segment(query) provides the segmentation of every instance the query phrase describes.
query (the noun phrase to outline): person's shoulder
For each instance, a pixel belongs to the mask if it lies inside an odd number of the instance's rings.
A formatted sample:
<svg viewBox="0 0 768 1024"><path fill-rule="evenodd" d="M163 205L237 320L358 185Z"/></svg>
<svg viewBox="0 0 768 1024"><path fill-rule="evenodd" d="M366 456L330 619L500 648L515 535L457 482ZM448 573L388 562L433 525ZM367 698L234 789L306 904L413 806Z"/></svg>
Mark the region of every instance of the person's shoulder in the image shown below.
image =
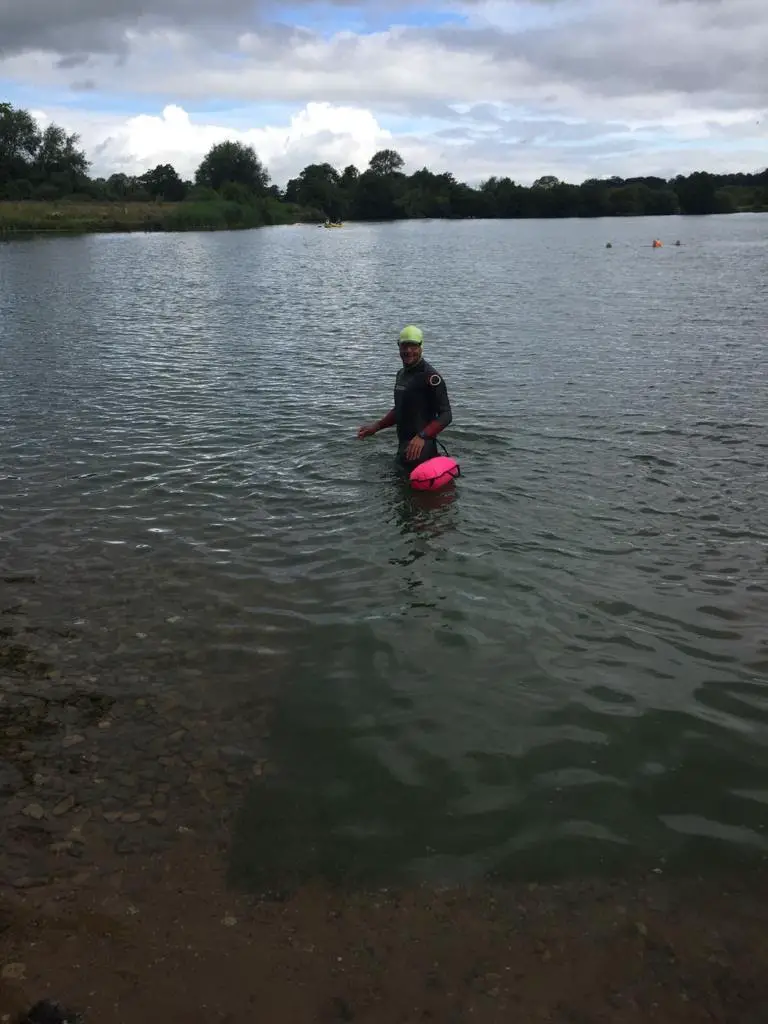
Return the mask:
<svg viewBox="0 0 768 1024"><path fill-rule="evenodd" d="M430 363L425 360L423 368L424 376L427 383L434 387L438 386L444 381L440 372Z"/></svg>

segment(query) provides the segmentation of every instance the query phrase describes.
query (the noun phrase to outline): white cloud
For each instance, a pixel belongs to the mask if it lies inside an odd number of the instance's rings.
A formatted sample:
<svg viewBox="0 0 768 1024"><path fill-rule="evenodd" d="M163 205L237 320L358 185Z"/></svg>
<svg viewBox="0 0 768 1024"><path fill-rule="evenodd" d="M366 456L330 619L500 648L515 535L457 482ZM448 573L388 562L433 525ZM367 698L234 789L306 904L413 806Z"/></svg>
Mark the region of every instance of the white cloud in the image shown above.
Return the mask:
<svg viewBox="0 0 768 1024"><path fill-rule="evenodd" d="M546 172L576 183L592 176L658 174L665 177L698 169L717 171L759 170L768 162L768 149L758 136L749 136L760 128L732 114L717 121L709 110L704 121L672 114L665 120L640 123L530 119L515 117L504 107L464 108L439 130L403 133L388 132L370 109L320 102L308 104L283 124L243 126L244 112L238 111L238 127L197 118L175 103L156 113L124 118L52 108L31 111L42 125L54 121L81 135L81 142L92 162L91 174L107 176L115 172L139 174L159 163L171 163L183 177L190 177L212 144L228 139L239 140L254 147L276 183L282 186L310 163L327 161L341 170L350 163L364 170L375 150L386 147L396 148L406 160L406 172L426 165L435 172L450 171L460 180L475 184L492 175L509 176L527 185Z"/></svg>
<svg viewBox="0 0 768 1024"><path fill-rule="evenodd" d="M77 131L92 163L91 173L96 176L117 172L139 174L160 163L171 163L182 177L191 177L206 152L216 143L229 139L252 145L277 183L282 184L309 163L327 161L340 169L350 162L363 169L376 150L392 144L392 135L381 127L372 113L366 109L312 102L292 116L288 125L241 129L194 120L180 105L167 105L159 115L141 114L112 124L102 116L79 116L63 111L33 111L41 125L53 120L70 130Z"/></svg>
<svg viewBox="0 0 768 1024"><path fill-rule="evenodd" d="M13 46L0 62L0 77L58 95L79 83L85 98L98 106L99 90L132 100L138 112L161 95L169 105L129 119L52 109L50 115L70 130L79 131L97 174L117 169L134 172L168 161L188 176L213 142L235 137L254 145L279 185L311 161L364 167L377 147L394 144L412 170L423 164L473 182L492 174L507 174L526 183L547 172L573 180L600 174L669 174L697 169L755 170L768 165L768 0L477 0L421 0L421 6L458 9L468 23L434 28L396 26L363 35L344 30L330 34L268 22L266 4L252 0L109 0L78 0L56 6L45 29L37 16L51 0L29 0L17 13L17 28L27 47ZM258 119L230 129L226 113L215 119L185 113L213 99L234 109L284 103L300 110L287 125ZM86 49L87 27L120 34L120 57L101 44ZM66 50L61 34L77 14L81 51ZM383 130L392 116L411 124L405 136ZM333 21L337 29L345 5L339 4ZM139 7L149 13L142 21L135 16Z"/></svg>

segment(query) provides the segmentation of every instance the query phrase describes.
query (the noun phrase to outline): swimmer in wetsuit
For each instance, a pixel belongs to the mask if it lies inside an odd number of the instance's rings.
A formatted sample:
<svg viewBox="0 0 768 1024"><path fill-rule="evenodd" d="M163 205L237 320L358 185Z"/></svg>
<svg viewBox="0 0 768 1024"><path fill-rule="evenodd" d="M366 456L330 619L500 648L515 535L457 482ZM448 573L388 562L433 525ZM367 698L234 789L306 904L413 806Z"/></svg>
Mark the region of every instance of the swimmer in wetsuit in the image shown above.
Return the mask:
<svg viewBox="0 0 768 1024"><path fill-rule="evenodd" d="M423 333L416 326L407 326L401 332L398 340L400 357L403 365L396 375L393 408L377 422L360 427L357 434L359 440L396 425L398 439L397 462L409 472L418 465L436 456L438 452L435 437L452 422L452 412L446 385L440 374L423 358Z"/></svg>

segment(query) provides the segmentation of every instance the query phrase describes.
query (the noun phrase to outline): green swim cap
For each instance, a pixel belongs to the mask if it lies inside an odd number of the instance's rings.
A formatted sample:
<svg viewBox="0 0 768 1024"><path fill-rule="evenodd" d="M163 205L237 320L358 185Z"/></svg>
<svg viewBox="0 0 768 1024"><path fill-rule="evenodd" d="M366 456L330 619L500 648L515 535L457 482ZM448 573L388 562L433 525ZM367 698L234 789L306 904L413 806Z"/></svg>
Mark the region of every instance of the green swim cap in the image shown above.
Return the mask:
<svg viewBox="0 0 768 1024"><path fill-rule="evenodd" d="M423 332L417 327L412 325L408 325L400 332L399 339L399 343L407 343L423 345Z"/></svg>

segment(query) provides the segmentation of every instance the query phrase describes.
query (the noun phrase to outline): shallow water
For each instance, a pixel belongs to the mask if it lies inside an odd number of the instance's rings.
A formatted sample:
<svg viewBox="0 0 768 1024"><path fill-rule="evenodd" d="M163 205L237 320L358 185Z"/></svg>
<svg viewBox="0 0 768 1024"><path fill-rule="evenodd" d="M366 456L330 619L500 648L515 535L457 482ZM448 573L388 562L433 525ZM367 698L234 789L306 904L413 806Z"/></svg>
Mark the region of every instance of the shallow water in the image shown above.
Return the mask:
<svg viewBox="0 0 768 1024"><path fill-rule="evenodd" d="M6 622L54 668L123 694L173 691L237 719L256 691L274 694L273 784L256 788L242 808L232 864L240 877L292 871L469 879L485 871L591 869L639 858L662 864L730 853L765 855L768 793L768 551L764 339L768 310L768 218L743 215L688 219L351 225L338 232L296 227L227 234L137 235L35 240L0 245L0 520L6 572L0 595ZM387 410L398 357L393 339L406 321L425 326L428 356L447 380L456 419L443 438L464 472L455 490L438 497L409 494L391 471L392 434L358 443L355 427Z"/></svg>

